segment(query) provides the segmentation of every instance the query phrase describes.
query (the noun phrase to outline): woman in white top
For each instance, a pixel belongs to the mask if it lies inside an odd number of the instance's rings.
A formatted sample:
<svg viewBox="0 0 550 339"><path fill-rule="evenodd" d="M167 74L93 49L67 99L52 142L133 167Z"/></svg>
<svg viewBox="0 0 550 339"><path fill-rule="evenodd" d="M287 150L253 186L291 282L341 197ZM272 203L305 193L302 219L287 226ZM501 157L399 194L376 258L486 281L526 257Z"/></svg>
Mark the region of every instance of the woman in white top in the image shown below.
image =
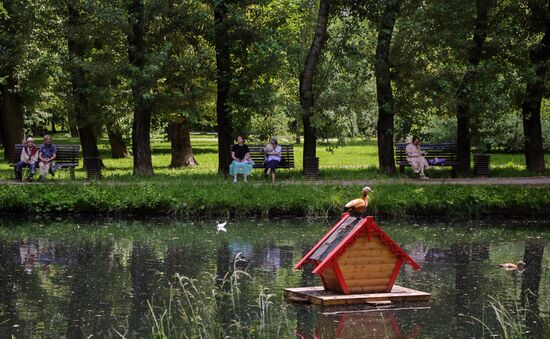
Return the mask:
<svg viewBox="0 0 550 339"><path fill-rule="evenodd" d="M273 183L275 180L275 170L279 165L281 161L281 157L282 149L280 145L278 145L278 140L275 138L271 138L270 143L264 149L264 153L266 154L267 158L265 165L267 168L267 175L271 175Z"/></svg>
<svg viewBox="0 0 550 339"><path fill-rule="evenodd" d="M425 152L420 150L420 138L417 136L413 136L411 143L406 146L407 160L412 167L414 172L420 174L420 179L429 179L425 176L424 171L430 166L424 156Z"/></svg>

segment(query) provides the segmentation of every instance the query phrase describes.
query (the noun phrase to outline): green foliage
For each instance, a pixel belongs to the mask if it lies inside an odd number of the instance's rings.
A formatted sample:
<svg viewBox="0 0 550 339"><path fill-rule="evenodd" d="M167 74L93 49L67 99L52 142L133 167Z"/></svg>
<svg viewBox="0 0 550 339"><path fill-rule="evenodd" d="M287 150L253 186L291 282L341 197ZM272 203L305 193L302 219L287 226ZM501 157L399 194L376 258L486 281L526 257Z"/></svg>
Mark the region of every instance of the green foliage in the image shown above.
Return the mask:
<svg viewBox="0 0 550 339"><path fill-rule="evenodd" d="M333 216L341 213L341 206L356 196L351 192L360 192L361 186L291 184L293 185L233 185L229 181L211 182L198 182L192 179L163 182L137 183L95 183L87 185L67 183L63 185L5 185L0 194L0 213L14 212L35 215L97 214L112 215L168 215L184 217L253 216L266 217L289 216ZM372 195L369 209L391 217L418 216L441 216L465 218L493 215L550 215L550 188L497 186L425 185L411 185L379 184Z"/></svg>

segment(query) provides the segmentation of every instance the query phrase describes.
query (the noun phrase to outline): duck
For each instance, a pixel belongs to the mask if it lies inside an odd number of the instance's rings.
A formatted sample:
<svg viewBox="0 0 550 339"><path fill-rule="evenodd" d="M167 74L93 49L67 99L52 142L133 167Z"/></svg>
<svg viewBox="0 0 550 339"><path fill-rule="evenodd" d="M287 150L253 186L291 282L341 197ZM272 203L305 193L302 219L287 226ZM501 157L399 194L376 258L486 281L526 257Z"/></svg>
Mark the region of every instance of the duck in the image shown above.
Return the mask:
<svg viewBox="0 0 550 339"><path fill-rule="evenodd" d="M368 199L369 201L368 193L374 191L369 187L364 187L362 190L362 194L361 198L355 199L352 200L345 204L344 208L344 212L357 213L361 213L365 211L367 206L368 206Z"/></svg>
<svg viewBox="0 0 550 339"><path fill-rule="evenodd" d="M504 270L511 271L515 270L522 271L524 270L525 264L524 262L520 260L516 264L512 263L507 263L499 264L499 267L503 268Z"/></svg>

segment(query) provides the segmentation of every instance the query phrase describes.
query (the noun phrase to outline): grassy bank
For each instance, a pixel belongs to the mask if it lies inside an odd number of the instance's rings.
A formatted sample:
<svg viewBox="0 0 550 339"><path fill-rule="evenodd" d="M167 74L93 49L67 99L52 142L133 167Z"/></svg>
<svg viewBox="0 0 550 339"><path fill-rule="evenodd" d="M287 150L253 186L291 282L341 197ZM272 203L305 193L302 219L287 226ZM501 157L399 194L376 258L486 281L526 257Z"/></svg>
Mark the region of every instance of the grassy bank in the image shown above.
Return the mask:
<svg viewBox="0 0 550 339"><path fill-rule="evenodd" d="M323 184L314 185L310 184L274 185L267 184L253 185L231 184L222 180L212 182L182 179L166 183L158 182L111 184L103 182L85 185L81 183L20 185L3 185L0 194L0 214L18 213L29 215L59 215L92 214L120 216L135 215L163 215L179 217L209 218L214 217L290 217L294 216L321 217L339 215L343 204L359 194L361 187ZM436 185L423 186L409 185L377 185L371 196L369 212L395 218L411 216L437 216L459 218L508 215L533 217L550 215L550 187L484 186Z"/></svg>

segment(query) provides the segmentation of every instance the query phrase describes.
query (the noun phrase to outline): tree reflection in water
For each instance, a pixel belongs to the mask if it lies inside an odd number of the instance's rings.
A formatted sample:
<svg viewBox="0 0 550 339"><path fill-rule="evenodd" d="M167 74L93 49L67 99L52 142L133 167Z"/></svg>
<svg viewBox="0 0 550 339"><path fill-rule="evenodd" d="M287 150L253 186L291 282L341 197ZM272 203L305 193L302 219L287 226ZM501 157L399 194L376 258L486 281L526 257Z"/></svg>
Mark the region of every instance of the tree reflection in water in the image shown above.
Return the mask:
<svg viewBox="0 0 550 339"><path fill-rule="evenodd" d="M113 322L111 318L113 306L113 292L117 290L113 285L112 275L114 263L114 243L110 241L98 241L94 243L85 243L78 246L75 260L69 266L68 270L72 281L70 285L70 298L67 310L67 338L82 338L93 334L107 337L116 335L111 327Z"/></svg>
<svg viewBox="0 0 550 339"><path fill-rule="evenodd" d="M129 332L131 336L142 336L150 333L150 329L149 320L147 316L149 312L148 301L152 296L156 280L156 276L158 264L153 251L148 245L140 241L134 241L133 243L130 261L130 269L132 285L131 312L129 318Z"/></svg>
<svg viewBox="0 0 550 339"><path fill-rule="evenodd" d="M535 333L542 333L543 326L540 318L539 309L539 289L542 273L542 263L545 243L540 239L528 239L525 243L525 250L523 260L525 263L525 269L522 274L521 297L521 306L526 310L525 319L525 328Z"/></svg>
<svg viewBox="0 0 550 339"><path fill-rule="evenodd" d="M23 331L22 325L18 318L18 313L16 309L16 303L18 283L23 279L23 272L22 268L15 264L14 260L19 254L15 245L6 242L0 241L0 333L8 338L12 336L18 337Z"/></svg>

